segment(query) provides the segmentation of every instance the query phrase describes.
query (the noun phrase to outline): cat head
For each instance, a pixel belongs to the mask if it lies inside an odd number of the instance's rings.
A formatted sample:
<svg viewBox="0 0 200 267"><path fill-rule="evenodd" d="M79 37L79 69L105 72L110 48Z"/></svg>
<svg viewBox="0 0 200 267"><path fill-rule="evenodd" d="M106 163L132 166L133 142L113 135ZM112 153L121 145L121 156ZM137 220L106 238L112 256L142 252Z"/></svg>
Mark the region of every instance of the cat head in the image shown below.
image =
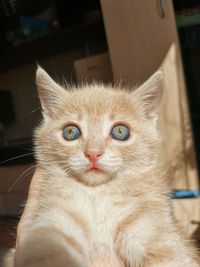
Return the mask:
<svg viewBox="0 0 200 267"><path fill-rule="evenodd" d="M155 167L160 146L160 137L157 128L158 113L163 84L163 75L161 71L156 72L149 80L135 90L129 91L122 88L115 88L98 84L84 85L72 88L64 88L58 84L40 67L37 68L36 81L44 118L41 126L37 128L35 133L36 155L39 163L46 167L49 171L54 172L61 171L72 178L90 186L100 185L118 177L125 177L129 172L134 177Z"/></svg>

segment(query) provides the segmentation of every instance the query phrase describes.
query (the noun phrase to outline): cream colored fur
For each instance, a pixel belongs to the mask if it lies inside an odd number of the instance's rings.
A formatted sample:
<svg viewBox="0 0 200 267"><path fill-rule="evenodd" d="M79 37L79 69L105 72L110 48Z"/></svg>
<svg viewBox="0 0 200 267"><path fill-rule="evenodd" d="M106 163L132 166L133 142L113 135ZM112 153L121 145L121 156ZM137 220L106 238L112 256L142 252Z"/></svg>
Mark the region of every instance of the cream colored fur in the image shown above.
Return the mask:
<svg viewBox="0 0 200 267"><path fill-rule="evenodd" d="M18 228L15 262L15 267L126 267L195 267L200 266L193 246L179 232L174 222L169 197L168 174L160 160L160 152L161 139L156 127L159 105L162 92L163 76L160 71L155 74L143 85L133 92L118 88L96 84L64 89L53 81L44 70L39 67L37 71L37 86L43 110L44 120L35 132L35 148L38 165L36 172L32 180L29 198L22 218ZM105 172L99 173L85 172L90 163L84 153L86 149L102 151L102 155L97 164ZM127 141L118 141L111 138L110 133L112 126L119 122L129 126L131 134ZM81 137L74 141L66 141L62 135L63 129L67 123L76 123L81 130Z"/></svg>

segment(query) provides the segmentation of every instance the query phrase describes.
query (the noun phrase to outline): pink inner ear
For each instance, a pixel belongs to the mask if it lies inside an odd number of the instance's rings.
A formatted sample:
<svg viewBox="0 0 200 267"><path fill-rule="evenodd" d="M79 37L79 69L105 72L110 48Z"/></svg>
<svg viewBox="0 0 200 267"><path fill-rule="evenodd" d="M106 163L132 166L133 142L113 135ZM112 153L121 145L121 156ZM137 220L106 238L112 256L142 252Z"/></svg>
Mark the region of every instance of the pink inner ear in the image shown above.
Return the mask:
<svg viewBox="0 0 200 267"><path fill-rule="evenodd" d="M156 119L157 121L159 108L163 89L163 75L162 71L157 71L156 73L149 78L146 82L133 92L133 97L135 97L135 104L139 111L149 119Z"/></svg>

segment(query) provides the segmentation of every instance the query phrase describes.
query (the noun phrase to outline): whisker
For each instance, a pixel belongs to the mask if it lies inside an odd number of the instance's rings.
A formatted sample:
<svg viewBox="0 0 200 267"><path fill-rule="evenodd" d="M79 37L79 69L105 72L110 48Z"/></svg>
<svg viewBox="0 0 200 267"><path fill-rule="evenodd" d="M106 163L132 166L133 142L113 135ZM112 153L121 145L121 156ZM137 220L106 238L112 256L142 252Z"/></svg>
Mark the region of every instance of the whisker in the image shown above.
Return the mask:
<svg viewBox="0 0 200 267"><path fill-rule="evenodd" d="M33 152L29 153L28 153L21 155L16 156L8 159L4 161L0 162L0 164L3 164L11 161L16 159L24 157L29 155L33 155L35 153Z"/></svg>
<svg viewBox="0 0 200 267"><path fill-rule="evenodd" d="M37 111L41 109L41 106L39 106L33 110L26 115L30 115Z"/></svg>
<svg viewBox="0 0 200 267"><path fill-rule="evenodd" d="M8 190L8 192L11 192L13 189L19 182L22 178L25 178L23 177L26 173L28 176L27 172L36 167L38 165L34 165L24 171L16 180L11 186ZM29 175L31 173L30 171Z"/></svg>

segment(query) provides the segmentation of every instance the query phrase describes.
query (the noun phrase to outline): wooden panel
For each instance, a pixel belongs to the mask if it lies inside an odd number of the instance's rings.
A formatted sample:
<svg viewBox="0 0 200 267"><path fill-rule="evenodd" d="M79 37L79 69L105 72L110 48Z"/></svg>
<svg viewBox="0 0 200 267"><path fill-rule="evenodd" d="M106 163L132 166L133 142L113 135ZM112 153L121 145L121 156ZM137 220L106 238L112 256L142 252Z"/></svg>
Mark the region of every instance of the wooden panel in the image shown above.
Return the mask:
<svg viewBox="0 0 200 267"><path fill-rule="evenodd" d="M165 57L161 66L165 75L165 88L162 100L161 106L160 125L161 131L164 141L163 151L166 157L167 162L171 168L172 181L172 186L177 189L190 188L188 189L198 188L198 177L192 134L187 102L185 86L183 76L182 67L180 59L178 43L173 43Z"/></svg>
<svg viewBox="0 0 200 267"><path fill-rule="evenodd" d="M175 216L175 218L178 224L183 230L186 234L191 235L198 240L200 240L200 198L195 198L197 199L179 199L173 200L173 204Z"/></svg>
<svg viewBox="0 0 200 267"><path fill-rule="evenodd" d="M162 18L160 17L156 3L156 1L139 0L125 0L127 1L120 0L116 1L108 0L101 0L105 26L110 54L113 70L114 78L117 79L121 78L126 79L131 82L142 81L146 80L160 65L172 42L177 41L177 36L174 22L172 4L171 6L171 1L166 1L166 17Z"/></svg>
<svg viewBox="0 0 200 267"><path fill-rule="evenodd" d="M77 81L80 82L86 82L84 81L90 82L95 81L93 80L100 81L105 83L109 83L112 82L112 69L110 63L109 54L107 53L103 53L84 58L74 61L74 67L76 75Z"/></svg>
<svg viewBox="0 0 200 267"><path fill-rule="evenodd" d="M162 67L165 77L165 86L161 104L160 121L159 119L161 133L164 141L163 146L163 154L171 170L171 183L174 188L185 188L187 179L186 175L184 150L183 141L182 123L181 116L179 100L179 94L177 77L176 58L176 46L174 43L171 47L163 60Z"/></svg>

